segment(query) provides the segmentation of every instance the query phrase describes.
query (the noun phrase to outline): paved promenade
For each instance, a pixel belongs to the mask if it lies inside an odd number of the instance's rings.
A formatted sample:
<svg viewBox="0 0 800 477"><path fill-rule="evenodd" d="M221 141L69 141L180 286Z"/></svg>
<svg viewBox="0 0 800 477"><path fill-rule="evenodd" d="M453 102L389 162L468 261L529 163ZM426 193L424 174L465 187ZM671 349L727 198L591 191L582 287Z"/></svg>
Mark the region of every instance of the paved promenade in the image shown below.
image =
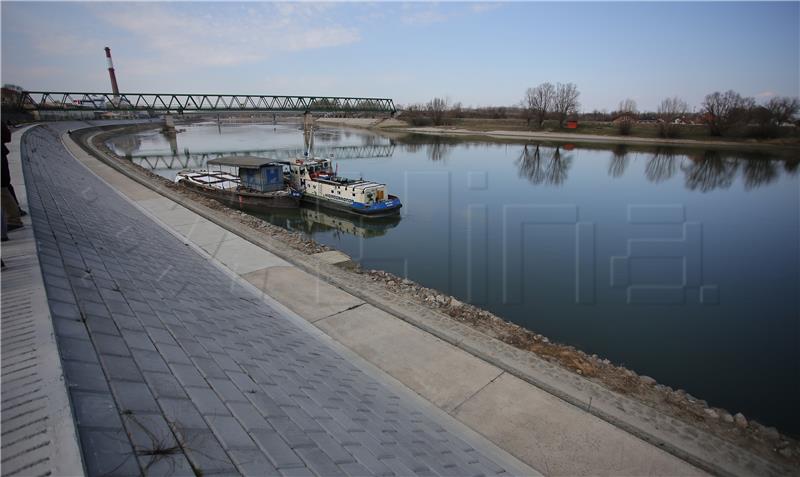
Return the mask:
<svg viewBox="0 0 800 477"><path fill-rule="evenodd" d="M29 207L55 333L74 412L84 464L89 475L210 475L214 474L349 475L490 475L535 473L426 402L381 375L297 317L268 305L257 291L243 283L165 229L76 161L61 145L59 126L47 125L28 131L21 150L29 199Z"/></svg>

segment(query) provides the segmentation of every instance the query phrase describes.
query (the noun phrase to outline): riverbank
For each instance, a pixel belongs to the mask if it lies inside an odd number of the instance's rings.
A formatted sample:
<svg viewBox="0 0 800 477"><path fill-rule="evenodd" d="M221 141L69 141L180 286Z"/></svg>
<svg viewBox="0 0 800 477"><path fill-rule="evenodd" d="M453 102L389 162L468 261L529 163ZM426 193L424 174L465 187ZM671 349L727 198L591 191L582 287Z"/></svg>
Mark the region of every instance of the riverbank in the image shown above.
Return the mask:
<svg viewBox="0 0 800 477"><path fill-rule="evenodd" d="M589 356L573 348L552 343L547 338L507 322L482 310L461 303L451 297L379 271L362 271L350 264L343 268L310 268L323 280L402 320L484 360L513 376L544 390L638 437L658 444L693 463L716 473L731 463L716 454L725 452L742 455L752 452L781 466L797 467L800 450L796 442L770 429L722 410L708 407L706 403L681 391L667 388L596 356ZM250 240L285 252L287 261L302 263L309 253L300 256L274 242L284 240L286 231L210 201L205 207L222 213L223 219L239 222L235 229ZM127 162L116 159L118 165L133 174L148 177L145 182L170 191L192 201L197 200L175 185ZM709 441L713 450L703 449ZM96 142L102 146L102 136ZM251 230L242 230L241 224ZM315 248L308 249L313 255Z"/></svg>
<svg viewBox="0 0 800 477"><path fill-rule="evenodd" d="M398 126L399 120L388 123L384 120L374 120L339 118L321 118L316 121L321 124L361 128L377 129L383 133L420 134L468 139L517 141L521 142L542 141L611 144L682 146L700 148L715 148L747 150L782 150L800 153L800 144L797 140L787 142L773 141L709 139L669 139L652 137L586 134L575 132L527 131L514 130L492 129L490 123L486 123L479 127L470 128L449 126L429 127L413 127L407 124Z"/></svg>

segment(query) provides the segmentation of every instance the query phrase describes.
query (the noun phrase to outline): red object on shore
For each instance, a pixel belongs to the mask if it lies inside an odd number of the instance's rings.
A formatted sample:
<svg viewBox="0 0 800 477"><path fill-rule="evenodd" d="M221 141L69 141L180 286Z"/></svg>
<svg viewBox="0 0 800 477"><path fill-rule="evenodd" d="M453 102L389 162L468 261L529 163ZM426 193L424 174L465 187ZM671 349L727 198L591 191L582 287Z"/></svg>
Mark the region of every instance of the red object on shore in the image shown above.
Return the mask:
<svg viewBox="0 0 800 477"><path fill-rule="evenodd" d="M566 123L566 128L571 129L577 129L578 127L578 121L576 120L568 120Z"/></svg>

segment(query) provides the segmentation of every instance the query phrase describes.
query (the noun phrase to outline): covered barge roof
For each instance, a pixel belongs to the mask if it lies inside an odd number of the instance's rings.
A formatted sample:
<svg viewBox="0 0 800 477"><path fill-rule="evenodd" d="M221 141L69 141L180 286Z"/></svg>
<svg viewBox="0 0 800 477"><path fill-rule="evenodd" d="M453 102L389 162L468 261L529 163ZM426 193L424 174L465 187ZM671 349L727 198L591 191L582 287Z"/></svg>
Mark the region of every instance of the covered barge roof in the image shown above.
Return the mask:
<svg viewBox="0 0 800 477"><path fill-rule="evenodd" d="M281 165L280 161L268 158L253 156L226 156L216 159L212 159L207 162L208 165L214 165L233 166L248 169L257 169L267 165Z"/></svg>

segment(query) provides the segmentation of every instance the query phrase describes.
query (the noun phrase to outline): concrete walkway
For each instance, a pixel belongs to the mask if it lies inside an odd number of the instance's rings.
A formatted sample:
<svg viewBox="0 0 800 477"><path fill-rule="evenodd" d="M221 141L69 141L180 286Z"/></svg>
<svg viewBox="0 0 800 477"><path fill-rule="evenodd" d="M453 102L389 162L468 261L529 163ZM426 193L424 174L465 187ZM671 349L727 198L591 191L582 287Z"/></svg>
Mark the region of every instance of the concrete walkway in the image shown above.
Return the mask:
<svg viewBox="0 0 800 477"><path fill-rule="evenodd" d="M126 198L84 167L64 149L59 137L67 125L50 125L33 128L22 141L22 157L35 235L61 359L65 372L86 469L89 475L202 475L239 473L253 475L461 475L536 474L536 472L375 369L288 310L266 298L237 275L290 267L286 262L240 238L222 235L194 214L118 175L114 185ZM196 239L197 249L172 234L160 220Z"/></svg>

